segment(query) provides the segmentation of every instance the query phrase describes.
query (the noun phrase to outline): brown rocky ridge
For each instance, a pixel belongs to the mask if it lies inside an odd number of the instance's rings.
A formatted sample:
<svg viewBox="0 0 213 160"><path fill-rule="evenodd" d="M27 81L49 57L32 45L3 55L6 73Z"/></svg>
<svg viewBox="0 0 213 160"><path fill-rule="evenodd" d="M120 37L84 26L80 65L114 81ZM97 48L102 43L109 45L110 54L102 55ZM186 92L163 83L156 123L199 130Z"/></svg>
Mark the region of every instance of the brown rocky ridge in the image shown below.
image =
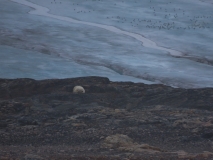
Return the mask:
<svg viewBox="0 0 213 160"><path fill-rule="evenodd" d="M82 160L87 159L96 160L101 160L120 159L124 160L173 159L194 159L198 160L209 159L213 159L213 88L193 89L188 89L174 88L160 84L148 85L142 83L122 82L111 82L108 78L100 77L81 77L77 78L39 80L27 79L0 79L0 160L15 159L26 160L63 159ZM73 94L73 88L78 85L82 86L85 90L85 93Z"/></svg>

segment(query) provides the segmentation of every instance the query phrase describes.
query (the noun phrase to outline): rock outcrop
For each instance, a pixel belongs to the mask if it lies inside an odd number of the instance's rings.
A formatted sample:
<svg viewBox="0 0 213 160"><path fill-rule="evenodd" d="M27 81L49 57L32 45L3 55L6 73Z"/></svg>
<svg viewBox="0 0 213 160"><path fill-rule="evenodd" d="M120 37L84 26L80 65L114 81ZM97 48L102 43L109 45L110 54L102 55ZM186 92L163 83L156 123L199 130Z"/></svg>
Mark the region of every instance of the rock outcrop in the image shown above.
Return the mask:
<svg viewBox="0 0 213 160"><path fill-rule="evenodd" d="M79 77L81 78L63 79L53 79L36 81L32 79L0 79L0 159L29 159L29 157L35 157L39 159L127 159L211 159L213 155L213 88L193 89L188 89L174 88L158 84L152 85L148 85L140 83L124 82L111 82L108 78L100 77ZM73 94L73 87L80 84L85 90L85 94Z"/></svg>

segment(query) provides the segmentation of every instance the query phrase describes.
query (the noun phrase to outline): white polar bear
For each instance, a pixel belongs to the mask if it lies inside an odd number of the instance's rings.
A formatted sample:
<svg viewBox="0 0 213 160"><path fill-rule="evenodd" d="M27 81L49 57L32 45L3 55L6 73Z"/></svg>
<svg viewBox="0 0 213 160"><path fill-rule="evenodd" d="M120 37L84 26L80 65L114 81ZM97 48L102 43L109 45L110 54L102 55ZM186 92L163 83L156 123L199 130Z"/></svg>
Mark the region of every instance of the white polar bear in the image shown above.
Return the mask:
<svg viewBox="0 0 213 160"><path fill-rule="evenodd" d="M81 86L75 86L73 89L73 93L85 93L85 91L83 87Z"/></svg>

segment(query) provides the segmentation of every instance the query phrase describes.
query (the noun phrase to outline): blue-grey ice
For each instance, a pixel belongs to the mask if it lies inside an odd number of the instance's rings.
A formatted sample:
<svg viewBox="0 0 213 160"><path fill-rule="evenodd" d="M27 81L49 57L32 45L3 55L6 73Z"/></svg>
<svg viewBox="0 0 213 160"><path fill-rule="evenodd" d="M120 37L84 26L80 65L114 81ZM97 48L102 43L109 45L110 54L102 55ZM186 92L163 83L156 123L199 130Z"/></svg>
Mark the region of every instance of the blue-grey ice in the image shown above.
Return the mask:
<svg viewBox="0 0 213 160"><path fill-rule="evenodd" d="M86 76L103 76L115 81L126 81L141 82L149 84L156 83L160 83L176 87L189 88L213 87L213 20L213 5L208 1L190 0L186 1L180 0L174 1L156 0L135 1L121 0L98 1L90 0L2 0L0 5L5 7L1 10L0 21L4 22L0 24L0 47L1 65L0 72L1 78L16 78L25 77L38 79L51 78L62 78Z"/></svg>

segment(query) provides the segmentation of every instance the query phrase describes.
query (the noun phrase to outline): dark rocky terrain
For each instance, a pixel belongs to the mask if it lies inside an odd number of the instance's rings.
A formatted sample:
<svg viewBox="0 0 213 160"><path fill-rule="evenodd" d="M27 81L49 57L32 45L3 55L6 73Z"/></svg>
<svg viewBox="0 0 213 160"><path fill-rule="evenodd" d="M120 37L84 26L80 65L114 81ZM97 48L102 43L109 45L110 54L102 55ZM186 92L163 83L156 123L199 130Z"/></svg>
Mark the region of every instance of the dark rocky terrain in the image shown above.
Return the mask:
<svg viewBox="0 0 213 160"><path fill-rule="evenodd" d="M146 85L141 83L121 82L110 82L107 78L99 77L83 77L81 78L44 80L38 81L31 79L0 79L0 160L18 159L25 160L58 159L69 159L75 160L93 159L103 160L117 159L130 160L143 159L172 159L213 159L213 88L195 89L179 89L161 85ZM85 94L73 94L73 87L77 85L83 86L86 92Z"/></svg>

